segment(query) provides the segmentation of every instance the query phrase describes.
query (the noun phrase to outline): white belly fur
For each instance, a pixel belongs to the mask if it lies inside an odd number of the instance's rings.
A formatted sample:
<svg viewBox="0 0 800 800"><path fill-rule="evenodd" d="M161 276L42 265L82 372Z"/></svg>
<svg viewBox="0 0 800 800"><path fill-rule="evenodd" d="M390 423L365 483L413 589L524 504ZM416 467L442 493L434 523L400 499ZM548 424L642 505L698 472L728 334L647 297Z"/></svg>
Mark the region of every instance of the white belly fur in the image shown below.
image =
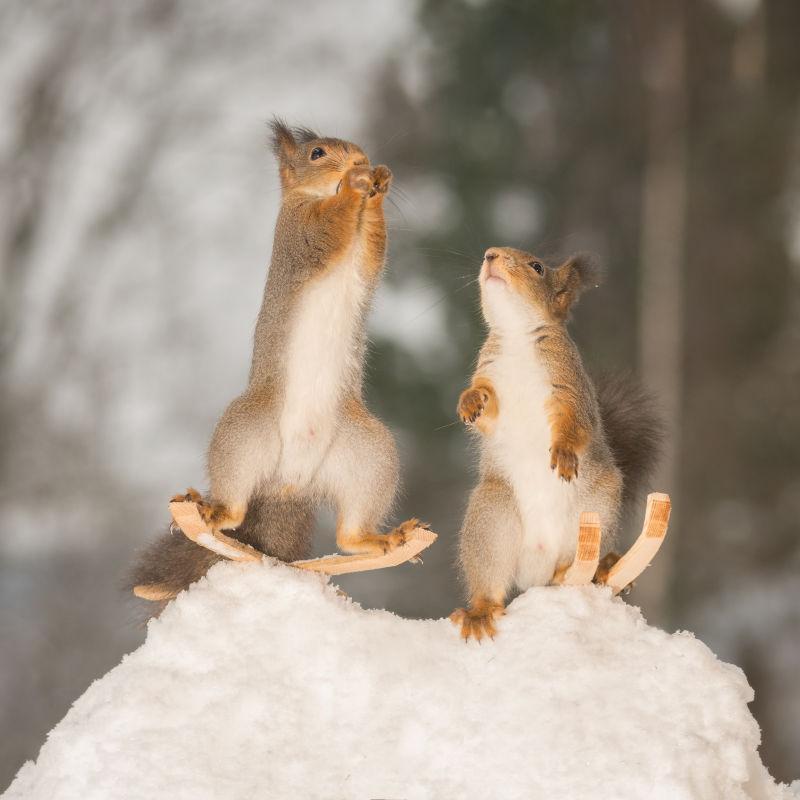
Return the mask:
<svg viewBox="0 0 800 800"><path fill-rule="evenodd" d="M488 371L498 397L499 411L496 425L486 442L493 462L509 482L515 494L523 524L523 542L516 574L516 583L521 590L548 583L558 565L574 557L577 541L579 510L577 481L565 482L550 467L551 434L545 411L545 403L552 390L546 370L537 360L530 342L524 342L515 350L505 341L502 353L496 357Z"/></svg>
<svg viewBox="0 0 800 800"><path fill-rule="evenodd" d="M355 249L339 263L331 267L327 273L306 288L294 316L286 357L287 368L284 401L280 419L281 455L278 471L280 482L297 487L307 486L314 477L334 437L337 417L336 410L348 379L358 370L355 339L367 290L358 268L359 251Z"/></svg>

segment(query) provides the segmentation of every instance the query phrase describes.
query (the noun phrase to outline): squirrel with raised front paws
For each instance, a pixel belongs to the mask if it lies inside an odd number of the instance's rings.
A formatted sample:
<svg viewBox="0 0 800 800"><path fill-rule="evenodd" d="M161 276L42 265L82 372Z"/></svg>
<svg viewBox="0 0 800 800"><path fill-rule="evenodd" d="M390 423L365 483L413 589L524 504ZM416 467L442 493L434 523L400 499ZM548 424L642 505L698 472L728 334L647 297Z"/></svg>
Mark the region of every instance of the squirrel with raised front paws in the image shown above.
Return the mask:
<svg viewBox="0 0 800 800"><path fill-rule="evenodd" d="M386 235L383 204L393 173L384 165L372 167L363 149L349 142L320 136L306 128L291 128L276 119L272 125L273 147L278 160L282 194L270 268L255 332L252 364L247 389L229 405L218 422L208 450L209 496L204 500L195 489L173 499L197 502L202 516L214 531L228 530L234 538L280 560L291 561L309 557L314 511L324 501L337 509L337 543L342 551L383 554L401 545L418 521L410 520L386 535L378 532L394 501L399 471L395 442L389 430L365 408L362 389L366 344L365 319L385 261ZM146 550L131 574L133 584L159 585L171 597L199 578L221 557L183 537L164 534Z"/></svg>
<svg viewBox="0 0 800 800"><path fill-rule="evenodd" d="M549 584L572 563L575 556L580 513L587 510L599 513L604 551L609 549L616 533L623 504L632 500L657 460L662 429L648 396L630 379L619 377L593 385L565 325L578 296L599 279L594 258L579 253L554 269L532 254L511 248L493 247L486 251L479 278L482 312L489 329L470 385L460 396L457 414L478 435L480 452L480 479L470 498L460 536L459 561L470 604L451 615L465 639L495 635L495 619L503 614L508 592ZM608 552L600 567L606 572L616 558Z"/></svg>

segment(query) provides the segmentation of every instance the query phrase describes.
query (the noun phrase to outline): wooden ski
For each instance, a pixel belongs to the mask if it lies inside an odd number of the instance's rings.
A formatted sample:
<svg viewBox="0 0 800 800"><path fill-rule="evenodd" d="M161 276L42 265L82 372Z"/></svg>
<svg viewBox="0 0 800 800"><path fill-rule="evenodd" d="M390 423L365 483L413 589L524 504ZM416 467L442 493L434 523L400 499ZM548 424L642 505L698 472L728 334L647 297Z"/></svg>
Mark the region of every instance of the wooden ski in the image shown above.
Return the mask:
<svg viewBox="0 0 800 800"><path fill-rule="evenodd" d="M671 507L669 495L662 493L652 493L648 495L642 532L634 544L610 570L605 583L617 594L631 584L649 565L661 546L667 533ZM419 554L436 540L437 534L425 528L419 527L411 531L407 541L397 549L382 555L359 554L351 555L335 554L319 558L292 562L291 566L301 569L335 575L393 567L408 561L419 561ZM222 533L211 531L200 515L195 502L172 502L170 508L175 526L194 542L231 560L242 561L258 561L264 557L260 552ZM575 586L586 585L592 582L598 566L601 536L599 517L596 513L584 512L581 516L575 560L568 568L559 570L551 582L556 585ZM175 594L161 585L141 585L134 588L134 594L144 599L158 601L170 600Z"/></svg>
<svg viewBox="0 0 800 800"><path fill-rule="evenodd" d="M397 566L407 561L422 563L418 555L436 540L437 534L423 527L417 527L410 532L405 543L386 554L355 554L351 555L335 554L313 559L291 562L290 566L305 570L335 575L379 569ZM171 502L170 510L176 532L180 532L196 543L230 560L246 562L259 561L266 556L253 548L225 534L211 530L201 516L196 504L192 502ZM137 585L133 590L135 595L140 598L155 601L170 600L175 593L162 585Z"/></svg>
<svg viewBox="0 0 800 800"><path fill-rule="evenodd" d="M591 583L598 566L601 536L599 515L591 512L583 512L580 517L578 544L574 561L564 574L560 584L572 586Z"/></svg>
<svg viewBox="0 0 800 800"><path fill-rule="evenodd" d="M647 499L643 529L635 543L612 567L604 584L610 586L616 595L632 583L651 563L666 536L671 506L669 496L662 493L651 493ZM551 584L577 586L591 583L597 571L601 537L599 518L597 514L584 511L581 515L576 556L571 566L557 571Z"/></svg>
<svg viewBox="0 0 800 800"><path fill-rule="evenodd" d="M663 493L652 493L648 495L642 532L633 545L610 570L606 583L616 595L631 584L649 565L662 545L667 532L671 508L671 502L669 496Z"/></svg>

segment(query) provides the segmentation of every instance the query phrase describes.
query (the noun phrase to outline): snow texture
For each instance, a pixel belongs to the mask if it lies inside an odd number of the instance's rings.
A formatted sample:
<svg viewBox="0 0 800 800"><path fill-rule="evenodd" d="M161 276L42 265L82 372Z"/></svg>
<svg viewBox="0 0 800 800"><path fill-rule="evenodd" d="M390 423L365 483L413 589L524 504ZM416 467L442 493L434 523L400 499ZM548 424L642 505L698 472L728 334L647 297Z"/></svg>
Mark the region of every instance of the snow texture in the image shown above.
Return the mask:
<svg viewBox="0 0 800 800"><path fill-rule="evenodd" d="M36 762L26 763L4 797L36 799L247 798L468 798L705 800L788 799L795 793L774 783L758 759L759 728L746 707L753 694L741 670L720 661L688 632L670 635L648 626L636 609L594 587L531 589L512 603L494 642L464 644L448 620L405 620L381 610L366 610L338 594L325 578L266 561L261 565L221 564L169 606L160 619L150 622L146 643L88 689L49 736Z"/></svg>

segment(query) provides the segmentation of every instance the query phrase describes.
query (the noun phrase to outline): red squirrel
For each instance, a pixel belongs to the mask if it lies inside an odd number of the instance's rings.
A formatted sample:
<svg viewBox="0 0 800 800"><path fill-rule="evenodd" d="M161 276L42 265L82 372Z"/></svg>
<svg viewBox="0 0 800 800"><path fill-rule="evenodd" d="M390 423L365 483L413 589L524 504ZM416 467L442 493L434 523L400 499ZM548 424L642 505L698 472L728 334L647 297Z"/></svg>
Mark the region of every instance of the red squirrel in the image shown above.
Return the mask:
<svg viewBox="0 0 800 800"><path fill-rule="evenodd" d="M277 120L272 123L273 148L278 160L282 194L271 263L256 328L248 387L226 409L216 427L208 450L209 496L205 499L194 489L172 499L195 501L211 529L232 531L231 536L285 562L309 557L314 512L321 503L331 503L338 513L336 542L342 550L358 553L385 553L399 546L418 522L412 519L385 535L378 530L391 509L398 483L398 457L392 433L365 406L362 390L366 345L365 320L385 262L386 236L383 203L392 181L392 172L384 165L372 167L364 150L351 142L320 136L306 128L291 128ZM132 573L132 584L156 585L171 597L202 576L220 557L183 537L164 534L146 549Z"/></svg>
<svg viewBox="0 0 800 800"><path fill-rule="evenodd" d="M565 325L580 294L599 280L595 259L579 253L553 269L533 254L506 247L492 247L486 251L479 277L482 311L489 330L469 387L459 396L458 415L477 435L480 452L480 481L471 495L460 535L459 563L469 596L469 608L455 610L451 618L466 639L495 635L495 619L503 614L508 592L548 584L571 564L575 555L580 512L598 512L603 534L603 549L608 550L616 534L623 500L630 499L655 463L662 434L648 397L628 380L604 381L597 390L585 370L578 350ZM617 557L608 553L601 568L606 571Z"/></svg>

